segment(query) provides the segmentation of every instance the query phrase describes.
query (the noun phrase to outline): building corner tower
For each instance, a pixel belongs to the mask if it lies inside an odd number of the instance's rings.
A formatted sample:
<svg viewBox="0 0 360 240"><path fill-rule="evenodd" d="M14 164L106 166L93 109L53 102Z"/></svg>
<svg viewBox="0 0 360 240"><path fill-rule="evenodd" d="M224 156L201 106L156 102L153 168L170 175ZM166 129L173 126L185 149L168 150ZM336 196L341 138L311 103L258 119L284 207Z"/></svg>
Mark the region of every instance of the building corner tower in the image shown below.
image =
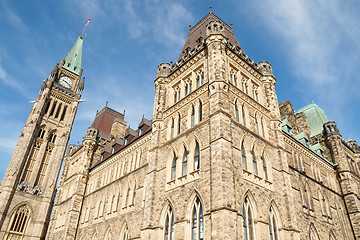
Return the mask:
<svg viewBox="0 0 360 240"><path fill-rule="evenodd" d="M81 68L82 48L84 37L80 35L64 60L63 58L61 63L56 65L42 86L24 127L21 133L0 187L0 239L44 239L45 237L56 191L56 184L71 131L81 95L84 87L84 78L81 79L83 69Z"/></svg>

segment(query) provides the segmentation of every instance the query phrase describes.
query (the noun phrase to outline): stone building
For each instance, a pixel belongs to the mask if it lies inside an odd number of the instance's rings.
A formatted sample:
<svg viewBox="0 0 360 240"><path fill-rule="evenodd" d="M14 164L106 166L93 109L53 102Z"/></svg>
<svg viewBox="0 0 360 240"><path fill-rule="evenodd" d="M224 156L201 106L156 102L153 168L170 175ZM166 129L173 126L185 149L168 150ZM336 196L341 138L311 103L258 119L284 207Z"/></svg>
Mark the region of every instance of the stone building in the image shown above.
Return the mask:
<svg viewBox="0 0 360 240"><path fill-rule="evenodd" d="M56 78L50 78L40 94L22 134L1 186L1 238L6 239L42 239L47 228L46 239L115 240L145 239L150 240L199 240L208 239L279 240L360 239L360 148L354 139L344 141L335 122L328 120L323 110L313 103L295 112L290 101L278 104L275 88L276 79L268 62L255 63L244 52L233 33L232 28L211 12L189 30L189 35L177 62L173 64L163 63L158 66L155 81L155 96L152 120L143 118L136 130L127 126L124 113L120 113L107 106L97 113L94 121L87 131L81 144L68 147L51 217L49 217L54 197L56 179L83 85L77 85L82 71L74 76L71 90L80 89L78 95L72 95L71 113L65 115L64 129L59 125L53 129L51 118L45 109L47 96L58 88L65 94L70 87L60 88L62 74L70 74L66 58L54 71ZM53 152L57 149L58 153L53 159L53 168L42 171L32 168L31 173L41 172L49 179L42 185L35 181L22 177L29 167L41 163L30 154L40 140L40 153L43 148L42 125L48 135L56 129L57 138Z"/></svg>

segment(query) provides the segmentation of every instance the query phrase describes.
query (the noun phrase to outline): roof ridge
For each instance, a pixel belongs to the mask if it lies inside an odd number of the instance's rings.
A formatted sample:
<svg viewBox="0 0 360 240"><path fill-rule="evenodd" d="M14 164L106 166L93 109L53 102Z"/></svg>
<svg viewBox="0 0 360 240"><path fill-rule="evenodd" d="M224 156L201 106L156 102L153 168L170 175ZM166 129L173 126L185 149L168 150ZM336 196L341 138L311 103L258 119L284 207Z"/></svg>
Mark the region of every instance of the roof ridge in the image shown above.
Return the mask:
<svg viewBox="0 0 360 240"><path fill-rule="evenodd" d="M196 31L200 26L202 23L206 21L206 20L209 16L213 16L225 24L231 31L232 32L233 32L231 26L230 26L223 20L212 12L211 12L206 15L198 22L192 27L191 27L189 31L189 35L190 35Z"/></svg>

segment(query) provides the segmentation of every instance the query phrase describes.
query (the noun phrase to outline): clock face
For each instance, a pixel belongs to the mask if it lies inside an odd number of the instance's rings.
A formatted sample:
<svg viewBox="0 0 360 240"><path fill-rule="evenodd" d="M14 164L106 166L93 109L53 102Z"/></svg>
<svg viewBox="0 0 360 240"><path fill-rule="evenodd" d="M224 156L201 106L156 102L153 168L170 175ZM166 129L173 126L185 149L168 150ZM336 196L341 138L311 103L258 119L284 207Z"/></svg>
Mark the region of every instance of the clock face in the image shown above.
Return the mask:
<svg viewBox="0 0 360 240"><path fill-rule="evenodd" d="M67 88L71 88L72 86L72 80L68 77L66 76L62 76L59 81L59 84Z"/></svg>

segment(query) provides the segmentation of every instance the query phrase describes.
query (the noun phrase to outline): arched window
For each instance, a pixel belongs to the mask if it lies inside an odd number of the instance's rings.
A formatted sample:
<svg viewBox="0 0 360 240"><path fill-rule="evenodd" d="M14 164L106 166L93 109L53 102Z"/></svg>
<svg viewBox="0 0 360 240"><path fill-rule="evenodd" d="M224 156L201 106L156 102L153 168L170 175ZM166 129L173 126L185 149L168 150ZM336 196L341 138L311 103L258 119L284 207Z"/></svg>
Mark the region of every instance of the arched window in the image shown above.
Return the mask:
<svg viewBox="0 0 360 240"><path fill-rule="evenodd" d="M267 180L268 180L268 177L267 168L264 156L262 154L261 159L263 167L263 171L264 179Z"/></svg>
<svg viewBox="0 0 360 240"><path fill-rule="evenodd" d="M198 170L200 167L200 150L199 145L196 141L195 151L194 158L194 170Z"/></svg>
<svg viewBox="0 0 360 240"><path fill-rule="evenodd" d="M193 206L192 212L191 227L191 240L203 240L204 238L204 226L203 209L202 205L200 201L199 197L197 197L195 202Z"/></svg>
<svg viewBox="0 0 360 240"><path fill-rule="evenodd" d="M175 137L174 136L174 120L172 117L171 128L171 138Z"/></svg>
<svg viewBox="0 0 360 240"><path fill-rule="evenodd" d="M236 102L235 105L235 117L236 121L239 121L239 112L238 107Z"/></svg>
<svg viewBox="0 0 360 240"><path fill-rule="evenodd" d="M174 238L174 217L173 212L171 206L170 206L166 213L165 225L164 230L164 240L173 240Z"/></svg>
<svg viewBox="0 0 360 240"><path fill-rule="evenodd" d="M319 237L317 232L313 224L311 224L310 227L310 240L319 240Z"/></svg>
<svg viewBox="0 0 360 240"><path fill-rule="evenodd" d="M330 232L329 240L336 240L336 238L333 232Z"/></svg>
<svg viewBox="0 0 360 240"><path fill-rule="evenodd" d="M243 232L244 240L253 240L254 238L253 218L249 202L247 197L246 197L244 202L243 209Z"/></svg>
<svg viewBox="0 0 360 240"><path fill-rule="evenodd" d="M110 240L112 239L111 236L112 238L111 233L110 229L109 229L106 234L104 240Z"/></svg>
<svg viewBox="0 0 360 240"><path fill-rule="evenodd" d="M122 232L120 239L123 240L128 240L129 238L129 233L128 228L129 227L125 226Z"/></svg>
<svg viewBox="0 0 360 240"><path fill-rule="evenodd" d="M265 137L265 131L264 127L263 118L261 118L261 124L262 132L262 136Z"/></svg>
<svg viewBox="0 0 360 240"><path fill-rule="evenodd" d="M271 206L271 208L270 209L268 223L269 221L269 230L270 240L278 240L278 230L275 215L274 211Z"/></svg>
<svg viewBox="0 0 360 240"><path fill-rule="evenodd" d="M27 225L30 220L30 212L26 205L22 205L24 206L19 207L14 213L12 217L9 231L9 235L8 239L18 239L19 235L21 236L25 233Z"/></svg>
<svg viewBox="0 0 360 240"><path fill-rule="evenodd" d="M247 170L247 163L245 149L243 143L241 146L242 163L243 169Z"/></svg>
<svg viewBox="0 0 360 240"><path fill-rule="evenodd" d="M186 148L185 148L183 157L182 166L182 175L184 175L182 176L187 175L187 170L188 156L188 152Z"/></svg>
<svg viewBox="0 0 360 240"><path fill-rule="evenodd" d="M201 100L199 103L199 122L201 122L203 118L203 108Z"/></svg>
<svg viewBox="0 0 360 240"><path fill-rule="evenodd" d="M191 126L194 126L195 124L195 110L194 106L192 106L191 115Z"/></svg>
<svg viewBox="0 0 360 240"><path fill-rule="evenodd" d="M176 171L177 157L174 152L173 157L173 158L171 170L171 180L175 180L176 178Z"/></svg>
<svg viewBox="0 0 360 240"><path fill-rule="evenodd" d="M253 173L256 175L258 175L257 165L257 161L254 150L254 146L251 151L253 166Z"/></svg>

